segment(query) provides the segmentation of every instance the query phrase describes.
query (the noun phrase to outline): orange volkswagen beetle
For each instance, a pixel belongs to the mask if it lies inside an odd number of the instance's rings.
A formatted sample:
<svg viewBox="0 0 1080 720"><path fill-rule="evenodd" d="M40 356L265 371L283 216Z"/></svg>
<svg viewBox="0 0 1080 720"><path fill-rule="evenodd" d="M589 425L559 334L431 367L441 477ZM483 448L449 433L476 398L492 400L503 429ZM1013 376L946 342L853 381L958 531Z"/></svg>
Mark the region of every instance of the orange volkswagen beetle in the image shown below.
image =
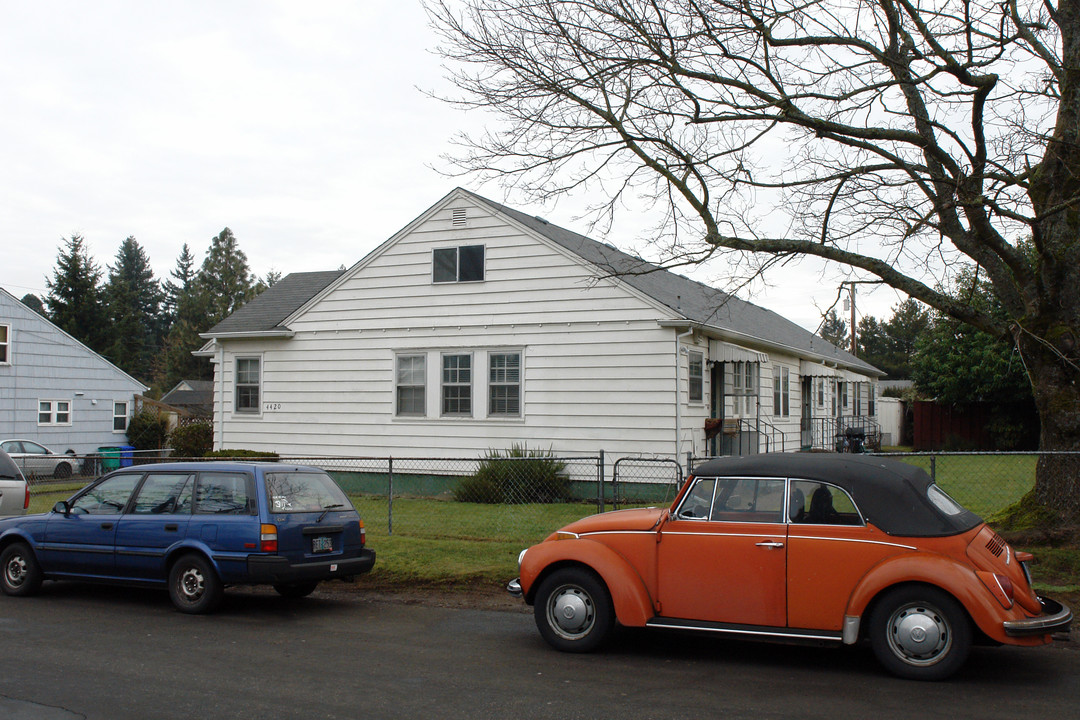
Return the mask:
<svg viewBox="0 0 1080 720"><path fill-rule="evenodd" d="M922 469L897 461L858 455L772 454L712 460L696 469L669 509L631 509L590 516L564 527L520 554L520 576L507 589L535 607L535 621L543 638L557 649L573 652L593 651L609 636L615 624L712 632L746 638L852 644L867 638L877 658L892 674L915 679L943 679L963 665L973 642L1034 646L1051 642L1051 633L1067 629L1073 617L1069 608L1033 593L1026 564L1032 556L1012 550L992 529L945 494Z"/></svg>

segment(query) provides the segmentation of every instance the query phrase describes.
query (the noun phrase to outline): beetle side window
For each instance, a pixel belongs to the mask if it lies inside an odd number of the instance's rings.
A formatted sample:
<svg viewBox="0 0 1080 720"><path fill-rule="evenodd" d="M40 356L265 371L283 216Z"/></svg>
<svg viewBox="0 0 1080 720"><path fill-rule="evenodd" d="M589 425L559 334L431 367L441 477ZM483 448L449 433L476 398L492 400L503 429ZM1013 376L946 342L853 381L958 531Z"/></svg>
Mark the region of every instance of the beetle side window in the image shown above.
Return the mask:
<svg viewBox="0 0 1080 720"><path fill-rule="evenodd" d="M790 495L788 505L788 515L790 522L798 524L833 525L863 525L862 518L850 496L841 488L821 482L796 480L791 482Z"/></svg>
<svg viewBox="0 0 1080 720"><path fill-rule="evenodd" d="M196 485L194 514L231 514L242 515L253 514L255 507L248 476L240 473L216 472L205 472L200 474Z"/></svg>
<svg viewBox="0 0 1080 720"><path fill-rule="evenodd" d="M702 478L697 480L694 486L686 495L678 512L678 518L683 519L693 519L704 520L709 519L716 480L711 478Z"/></svg>
<svg viewBox="0 0 1080 720"><path fill-rule="evenodd" d="M733 478L720 480L711 516L712 521L782 523L781 509L783 505L785 481L778 479Z"/></svg>
<svg viewBox="0 0 1080 720"><path fill-rule="evenodd" d="M187 496L190 497L190 485L191 476L187 474L179 474L149 473L138 492L132 510L135 514L172 514L185 511L181 509L180 498L187 490Z"/></svg>
<svg viewBox="0 0 1080 720"><path fill-rule="evenodd" d="M71 506L72 513L79 514L112 515L121 513L135 487L142 476L141 474L125 474L109 478L92 487L74 501Z"/></svg>

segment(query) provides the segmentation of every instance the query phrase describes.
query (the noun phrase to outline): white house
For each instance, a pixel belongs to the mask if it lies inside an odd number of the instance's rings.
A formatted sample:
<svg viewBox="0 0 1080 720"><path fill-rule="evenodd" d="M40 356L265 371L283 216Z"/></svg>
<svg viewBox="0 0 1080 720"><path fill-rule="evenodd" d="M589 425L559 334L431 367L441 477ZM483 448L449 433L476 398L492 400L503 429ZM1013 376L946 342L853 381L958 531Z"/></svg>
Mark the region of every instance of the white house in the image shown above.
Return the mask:
<svg viewBox="0 0 1080 720"><path fill-rule="evenodd" d="M611 247L457 188L347 271L291 274L203 335L215 366L214 415L217 448L273 450L282 454L322 456L468 457L521 442L558 453L674 456L834 448L838 432L851 425L874 429L876 369L772 312L648 264Z"/></svg>
<svg viewBox="0 0 1080 720"><path fill-rule="evenodd" d="M57 452L74 451L78 456L91 453L101 446L126 445L127 424L134 407L136 395L145 392L148 388L0 288L0 439L18 438L34 440Z"/></svg>

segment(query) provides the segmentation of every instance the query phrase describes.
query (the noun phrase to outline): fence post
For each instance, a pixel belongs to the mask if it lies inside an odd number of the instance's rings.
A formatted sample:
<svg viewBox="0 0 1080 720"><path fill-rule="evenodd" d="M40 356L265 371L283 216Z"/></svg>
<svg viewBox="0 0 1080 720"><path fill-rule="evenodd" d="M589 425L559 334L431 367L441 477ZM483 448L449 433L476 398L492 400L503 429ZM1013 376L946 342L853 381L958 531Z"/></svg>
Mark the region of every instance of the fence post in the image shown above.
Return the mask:
<svg viewBox="0 0 1080 720"><path fill-rule="evenodd" d="M605 467L605 462L604 451L601 449L599 453L598 466L598 481L597 510L598 514L604 512L604 495Z"/></svg>
<svg viewBox="0 0 1080 720"><path fill-rule="evenodd" d="M393 461L391 456L388 460L388 534L392 536L393 516L392 506L393 502Z"/></svg>
<svg viewBox="0 0 1080 720"><path fill-rule="evenodd" d="M936 455L930 455L930 475L933 482L936 483Z"/></svg>

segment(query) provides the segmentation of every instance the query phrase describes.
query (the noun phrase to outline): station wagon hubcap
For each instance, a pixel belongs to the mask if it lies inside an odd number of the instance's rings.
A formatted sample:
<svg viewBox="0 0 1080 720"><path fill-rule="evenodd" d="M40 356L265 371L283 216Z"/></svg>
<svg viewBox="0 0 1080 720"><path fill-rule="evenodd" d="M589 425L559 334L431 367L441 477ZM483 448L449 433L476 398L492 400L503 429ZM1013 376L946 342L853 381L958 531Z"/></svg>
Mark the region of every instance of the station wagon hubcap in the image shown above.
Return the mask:
<svg viewBox="0 0 1080 720"><path fill-rule="evenodd" d="M592 598L579 587L573 586L564 586L552 593L549 599L547 609L549 624L556 633L568 639L575 639L586 635L592 627L595 617L595 610Z"/></svg>
<svg viewBox="0 0 1080 720"><path fill-rule="evenodd" d="M911 603L898 608L890 617L888 625L888 637L889 645L893 652L907 663L913 665L931 665L937 662L947 654L952 642L951 634L947 619L938 609L927 603Z"/></svg>
<svg viewBox="0 0 1080 720"><path fill-rule="evenodd" d="M19 555L14 555L9 560L4 570L8 584L13 587L21 585L26 580L27 567L25 559Z"/></svg>
<svg viewBox="0 0 1080 720"><path fill-rule="evenodd" d="M203 593L205 589L205 580L200 571L196 568L192 567L184 570L179 579L179 588L187 600L194 601L198 599Z"/></svg>

